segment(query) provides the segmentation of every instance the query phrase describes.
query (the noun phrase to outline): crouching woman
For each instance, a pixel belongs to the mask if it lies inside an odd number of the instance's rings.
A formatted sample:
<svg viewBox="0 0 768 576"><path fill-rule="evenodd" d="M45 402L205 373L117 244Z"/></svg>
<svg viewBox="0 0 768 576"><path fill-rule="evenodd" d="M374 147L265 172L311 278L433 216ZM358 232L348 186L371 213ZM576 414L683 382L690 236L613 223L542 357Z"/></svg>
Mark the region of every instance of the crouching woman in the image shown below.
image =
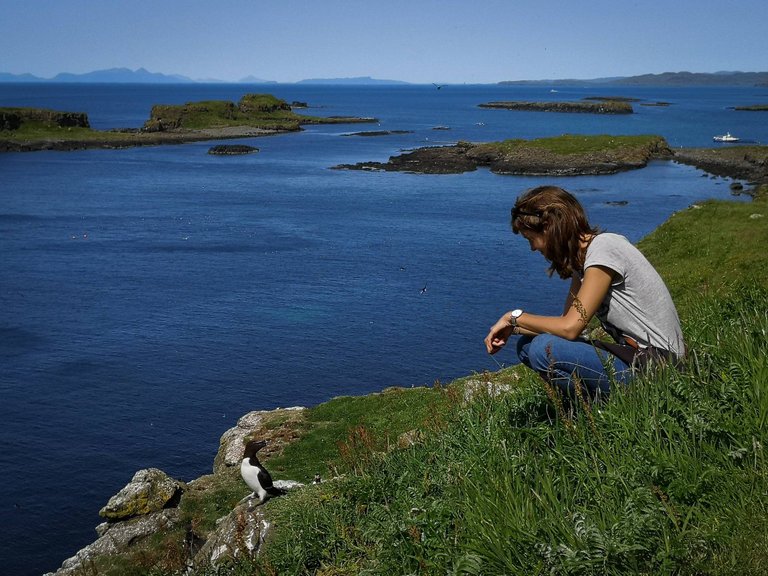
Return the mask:
<svg viewBox="0 0 768 576"><path fill-rule="evenodd" d="M544 316L519 308L506 312L491 328L484 341L488 353L495 354L515 335L519 335L517 351L520 361L571 398L582 391L593 399L609 394L611 382L626 383L649 361L660 360L675 362L684 357L685 349L678 315L666 285L642 253L623 236L604 232L590 225L583 208L575 197L558 186L542 186L527 191L518 198L511 212L512 231L523 236L530 244L531 250L540 252L550 264L549 276L556 272L562 279L570 279L570 288L562 316ZM585 328L595 315L614 343L587 340L582 337Z"/></svg>

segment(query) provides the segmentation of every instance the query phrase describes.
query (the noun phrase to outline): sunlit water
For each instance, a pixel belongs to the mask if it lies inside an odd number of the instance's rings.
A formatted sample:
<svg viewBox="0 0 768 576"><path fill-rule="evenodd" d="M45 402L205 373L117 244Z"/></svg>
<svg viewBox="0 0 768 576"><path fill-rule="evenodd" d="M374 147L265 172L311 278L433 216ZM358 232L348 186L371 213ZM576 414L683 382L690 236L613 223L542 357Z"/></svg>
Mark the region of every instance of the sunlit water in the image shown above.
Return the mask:
<svg viewBox="0 0 768 576"><path fill-rule="evenodd" d="M244 93L268 91L286 100L308 102L308 114L375 116L380 125L313 126L300 133L237 141L260 147L259 154L236 157L209 156L207 143L106 151L48 152L0 155L0 358L0 448L0 541L5 543L0 560L6 574L38 574L53 569L94 538L98 509L141 468L157 467L184 481L209 472L222 433L250 410L318 403L338 395L367 393L391 386L422 386L499 366L483 351L482 338L500 313L516 305L546 314L559 312L565 285L545 275L546 263L508 230L509 208L520 191L553 179L497 176L486 171L443 176L329 170L334 164L379 160L417 146L577 133L662 134L674 146L712 146L712 136L727 131L758 142L768 140L768 128L759 113L734 112L729 106L765 102L767 89L562 89L473 86L370 88L292 86L176 86L0 85L0 106L20 105L88 112L93 128L139 127L154 103L240 98ZM729 182L671 162L655 162L645 169L609 176L555 179L582 199L594 223L638 241L674 213L704 198L730 198ZM635 115L610 117L483 110L476 105L491 100L577 99L597 95L625 95L672 103L667 107L636 107ZM362 138L348 133L371 130L409 130L408 134ZM499 354L499 362L512 363L510 354Z"/></svg>

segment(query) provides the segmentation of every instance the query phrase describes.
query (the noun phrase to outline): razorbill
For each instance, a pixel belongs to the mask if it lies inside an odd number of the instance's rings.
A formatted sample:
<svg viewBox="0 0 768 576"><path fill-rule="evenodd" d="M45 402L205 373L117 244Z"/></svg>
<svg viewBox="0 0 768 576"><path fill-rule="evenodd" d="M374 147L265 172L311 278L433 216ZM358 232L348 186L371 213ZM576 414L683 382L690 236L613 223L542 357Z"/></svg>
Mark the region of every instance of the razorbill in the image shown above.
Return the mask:
<svg viewBox="0 0 768 576"><path fill-rule="evenodd" d="M272 497L280 496L286 494L285 490L273 486L273 482L270 474L259 461L256 455L259 450L267 445L265 440L259 441L250 441L246 445L244 454L240 469L242 478L245 482L253 491L252 496L257 496L260 504Z"/></svg>

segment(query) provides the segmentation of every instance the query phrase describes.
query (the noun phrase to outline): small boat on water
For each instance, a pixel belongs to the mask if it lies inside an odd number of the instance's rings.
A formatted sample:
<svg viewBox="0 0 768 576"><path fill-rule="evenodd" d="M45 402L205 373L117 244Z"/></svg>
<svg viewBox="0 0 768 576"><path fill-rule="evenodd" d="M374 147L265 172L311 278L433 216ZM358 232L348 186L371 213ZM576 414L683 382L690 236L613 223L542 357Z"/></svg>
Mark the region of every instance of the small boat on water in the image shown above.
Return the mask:
<svg viewBox="0 0 768 576"><path fill-rule="evenodd" d="M741 139L735 136L733 136L728 132L724 135L718 135L713 137L713 140L717 142L737 142Z"/></svg>

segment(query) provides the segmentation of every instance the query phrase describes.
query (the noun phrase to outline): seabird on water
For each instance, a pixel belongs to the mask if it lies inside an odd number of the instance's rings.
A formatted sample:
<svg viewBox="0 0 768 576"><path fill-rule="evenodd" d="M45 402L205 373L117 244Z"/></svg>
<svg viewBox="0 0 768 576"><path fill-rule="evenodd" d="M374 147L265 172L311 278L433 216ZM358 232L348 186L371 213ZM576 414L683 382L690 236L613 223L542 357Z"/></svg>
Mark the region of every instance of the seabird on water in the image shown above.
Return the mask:
<svg viewBox="0 0 768 576"><path fill-rule="evenodd" d="M272 497L280 496L286 494L285 490L280 489L273 486L273 482L270 474L259 461L256 455L259 450L267 445L265 440L259 441L251 441L247 443L240 469L242 478L248 486L253 492L252 496L257 496L259 500L259 504L263 504L267 500Z"/></svg>

